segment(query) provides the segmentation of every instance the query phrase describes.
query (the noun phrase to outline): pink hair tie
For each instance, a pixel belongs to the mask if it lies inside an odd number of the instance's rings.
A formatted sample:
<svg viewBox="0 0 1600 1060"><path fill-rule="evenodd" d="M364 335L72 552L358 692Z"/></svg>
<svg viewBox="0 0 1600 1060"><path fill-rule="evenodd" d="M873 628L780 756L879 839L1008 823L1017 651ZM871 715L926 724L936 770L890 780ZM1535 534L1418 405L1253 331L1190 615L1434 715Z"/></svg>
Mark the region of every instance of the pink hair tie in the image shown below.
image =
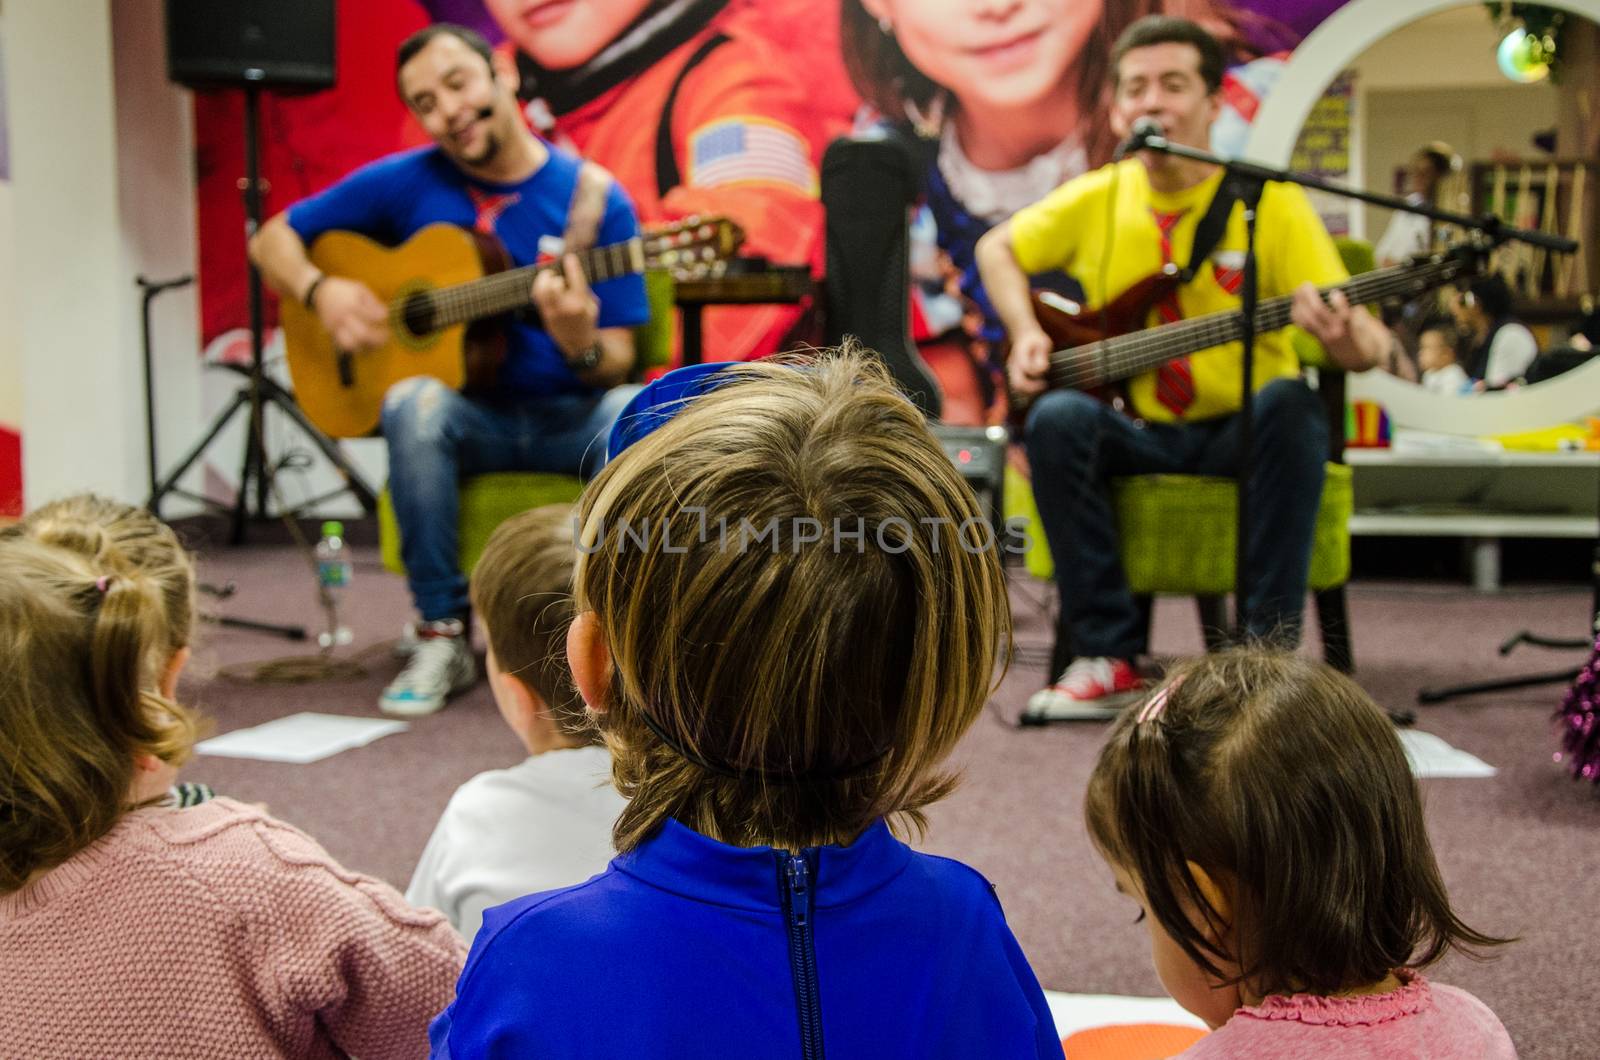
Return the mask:
<svg viewBox="0 0 1600 1060"><path fill-rule="evenodd" d="M1182 683L1183 677L1178 677L1168 684L1157 690L1141 709L1136 719L1136 724L1142 724L1160 717L1164 711L1171 693Z"/></svg>
<svg viewBox="0 0 1600 1060"><path fill-rule="evenodd" d="M107 592L111 581L111 577L102 575L96 580L95 585L97 589L102 595Z"/></svg>

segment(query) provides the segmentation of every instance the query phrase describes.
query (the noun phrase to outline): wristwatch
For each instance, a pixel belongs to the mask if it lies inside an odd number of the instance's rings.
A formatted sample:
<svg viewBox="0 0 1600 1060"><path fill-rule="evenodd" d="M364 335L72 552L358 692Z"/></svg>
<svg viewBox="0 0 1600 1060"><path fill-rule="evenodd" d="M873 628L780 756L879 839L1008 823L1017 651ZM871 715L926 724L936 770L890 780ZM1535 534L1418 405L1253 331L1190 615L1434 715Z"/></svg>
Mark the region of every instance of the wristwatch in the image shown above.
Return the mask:
<svg viewBox="0 0 1600 1060"><path fill-rule="evenodd" d="M603 356L603 348L599 340L596 340L577 355L566 359L567 366L577 372L582 372L592 370L600 364Z"/></svg>

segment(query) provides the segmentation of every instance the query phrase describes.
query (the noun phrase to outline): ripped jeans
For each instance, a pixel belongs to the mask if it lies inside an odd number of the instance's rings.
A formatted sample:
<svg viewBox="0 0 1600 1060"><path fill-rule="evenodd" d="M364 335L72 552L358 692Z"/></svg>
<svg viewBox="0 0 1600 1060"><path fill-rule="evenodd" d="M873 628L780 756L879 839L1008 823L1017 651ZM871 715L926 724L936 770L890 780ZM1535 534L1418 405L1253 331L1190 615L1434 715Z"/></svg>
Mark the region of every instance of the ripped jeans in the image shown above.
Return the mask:
<svg viewBox="0 0 1600 1060"><path fill-rule="evenodd" d="M395 384L385 396L380 427L389 451L389 489L401 536L401 550L414 602L424 622L467 615L468 607L467 578L460 568L458 550L459 482L467 476L488 472L522 470L593 476L605 462L606 436L613 421L639 388L628 384L595 395L570 395L491 401L469 398L429 377L414 377Z"/></svg>

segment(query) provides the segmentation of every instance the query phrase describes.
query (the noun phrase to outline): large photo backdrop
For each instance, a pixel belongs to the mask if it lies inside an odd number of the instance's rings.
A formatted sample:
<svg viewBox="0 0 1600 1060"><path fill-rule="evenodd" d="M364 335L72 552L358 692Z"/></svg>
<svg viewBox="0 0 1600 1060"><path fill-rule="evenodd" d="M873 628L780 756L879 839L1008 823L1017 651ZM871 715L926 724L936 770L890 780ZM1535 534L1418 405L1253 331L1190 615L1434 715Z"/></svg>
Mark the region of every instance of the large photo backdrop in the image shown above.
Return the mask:
<svg viewBox="0 0 1600 1060"><path fill-rule="evenodd" d="M262 159L269 215L375 157L424 142L392 87L395 45L429 21L452 21L474 27L516 59L527 120L546 138L606 166L627 189L646 224L704 212L730 215L748 232L745 254L821 267L823 226L816 170L828 141L852 129L885 122L914 133L925 154L929 202L916 231L938 254L919 321L924 335L957 326L978 339L995 337L971 265L971 246L984 229L1063 181L1107 160L1115 144L1107 119L1107 61L1111 41L1135 18L1161 11L1196 18L1226 40L1231 60L1215 147L1231 154L1242 150L1249 124L1298 40L1337 7L1335 0L1103 0L1022 0L1006 5L956 0L338 0L338 85L320 94L264 98ZM247 314L242 232L242 102L234 91L196 94L202 327L207 342L246 323ZM706 348L710 357L756 357L778 348L795 326L800 309L716 309L707 316Z"/></svg>

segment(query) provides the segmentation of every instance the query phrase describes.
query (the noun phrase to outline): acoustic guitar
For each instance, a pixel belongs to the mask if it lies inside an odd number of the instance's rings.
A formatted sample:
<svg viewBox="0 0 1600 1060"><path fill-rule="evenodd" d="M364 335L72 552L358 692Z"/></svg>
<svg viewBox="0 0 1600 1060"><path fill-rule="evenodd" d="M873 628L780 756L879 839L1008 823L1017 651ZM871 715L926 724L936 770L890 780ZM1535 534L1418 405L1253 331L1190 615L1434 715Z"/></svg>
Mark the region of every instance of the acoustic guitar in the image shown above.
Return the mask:
<svg viewBox="0 0 1600 1060"><path fill-rule="evenodd" d="M1033 292L1033 306L1040 325L1058 349L1049 356L1048 388L1066 387L1087 391L1109 399L1114 396L1116 385L1179 357L1241 339L1243 323L1240 311L1223 311L1146 328L1145 324L1157 304L1176 291L1181 282L1176 269L1167 269L1135 284L1102 309L1090 309L1051 292ZM1320 289L1324 299L1334 290L1341 290L1353 306L1412 297L1477 272L1483 255L1473 248L1461 248L1385 269L1364 273L1343 283ZM1291 324L1292 295L1259 301L1254 317L1257 334L1273 331ZM1012 394L1013 410L1018 413L1022 395Z"/></svg>
<svg viewBox="0 0 1600 1060"><path fill-rule="evenodd" d="M279 303L288 367L298 401L308 418L327 435L337 438L369 435L378 429L384 395L393 384L411 376L431 376L456 389L482 389L492 386L504 353L504 330L491 318L530 306L532 282L537 271L560 268L558 260L512 269L504 248L492 237L445 223L423 228L393 249L353 232L331 230L313 242L309 258L324 274L361 280L387 305L389 340L381 347L357 353L339 350L315 313L291 298ZM591 284L660 267L685 280L706 276L733 255L744 239L740 226L724 217L690 218L619 243L594 248L578 256Z"/></svg>

